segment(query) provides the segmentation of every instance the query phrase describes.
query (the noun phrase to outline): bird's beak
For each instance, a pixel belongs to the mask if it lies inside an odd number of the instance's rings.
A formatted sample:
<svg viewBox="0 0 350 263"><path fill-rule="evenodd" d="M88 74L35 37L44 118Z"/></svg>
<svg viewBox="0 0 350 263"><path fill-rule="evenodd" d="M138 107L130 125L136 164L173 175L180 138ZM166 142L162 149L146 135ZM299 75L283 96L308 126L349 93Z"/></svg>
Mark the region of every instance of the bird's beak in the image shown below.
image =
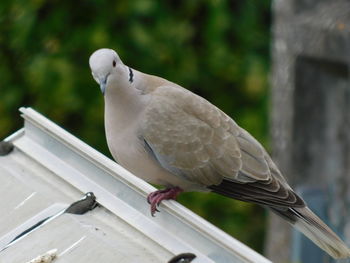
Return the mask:
<svg viewBox="0 0 350 263"><path fill-rule="evenodd" d="M104 77L102 77L98 79L98 80L102 94L104 95L105 93L107 82L107 81L109 74L108 74Z"/></svg>
<svg viewBox="0 0 350 263"><path fill-rule="evenodd" d="M106 86L106 82L100 81L100 88L103 95L105 94Z"/></svg>

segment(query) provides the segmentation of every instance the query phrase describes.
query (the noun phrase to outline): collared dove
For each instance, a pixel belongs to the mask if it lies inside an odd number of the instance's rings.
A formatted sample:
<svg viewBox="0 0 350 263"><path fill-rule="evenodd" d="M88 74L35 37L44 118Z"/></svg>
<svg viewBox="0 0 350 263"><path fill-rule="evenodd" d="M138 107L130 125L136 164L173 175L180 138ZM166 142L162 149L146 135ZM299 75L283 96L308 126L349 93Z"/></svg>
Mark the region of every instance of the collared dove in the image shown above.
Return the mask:
<svg viewBox="0 0 350 263"><path fill-rule="evenodd" d="M269 208L293 225L334 258L343 258L350 257L349 249L306 205L304 201L290 187L264 148L246 131L240 127L227 115L205 99L174 83L159 77L143 73L124 65L116 52L110 49L99 49L91 55L89 62L93 77L100 86L105 102L105 128L108 146L115 160L137 176L151 183L165 186L165 190L158 190L148 195L148 201L151 205L151 214L155 213L160 202L167 199L174 199L183 191L210 191L232 198L262 205Z"/></svg>

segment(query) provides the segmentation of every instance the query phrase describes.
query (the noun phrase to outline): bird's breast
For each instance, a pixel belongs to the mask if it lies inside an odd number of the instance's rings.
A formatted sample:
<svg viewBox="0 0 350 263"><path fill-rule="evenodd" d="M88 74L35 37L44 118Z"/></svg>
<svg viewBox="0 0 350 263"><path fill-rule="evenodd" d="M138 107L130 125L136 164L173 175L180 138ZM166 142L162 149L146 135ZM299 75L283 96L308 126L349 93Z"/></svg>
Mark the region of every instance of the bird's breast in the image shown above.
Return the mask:
<svg viewBox="0 0 350 263"><path fill-rule="evenodd" d="M109 134L107 131L107 141L109 149L114 159L122 166L138 177L150 183L163 185L164 171L161 167L157 166L147 153L137 135L130 132L122 132L118 134Z"/></svg>
<svg viewBox="0 0 350 263"><path fill-rule="evenodd" d="M109 149L113 157L117 162L119 164L138 177L150 183L168 187L177 186L186 191L205 191L205 189L198 185L184 179L168 171L159 165L159 164L147 151L144 147L143 142L139 140L136 134L129 133L119 134L118 136L107 133L107 140Z"/></svg>

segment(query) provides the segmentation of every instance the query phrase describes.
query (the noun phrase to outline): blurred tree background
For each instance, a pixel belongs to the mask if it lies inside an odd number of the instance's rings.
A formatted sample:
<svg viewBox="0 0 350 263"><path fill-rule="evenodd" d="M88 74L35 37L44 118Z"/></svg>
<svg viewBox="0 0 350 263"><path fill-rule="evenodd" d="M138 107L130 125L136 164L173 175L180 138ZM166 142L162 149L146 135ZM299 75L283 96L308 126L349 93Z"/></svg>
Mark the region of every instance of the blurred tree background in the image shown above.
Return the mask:
<svg viewBox="0 0 350 263"><path fill-rule="evenodd" d="M100 151L110 156L105 141L103 122L103 99L98 86L92 79L88 64L88 59L91 53L98 48L107 47L117 50L124 63L143 72L161 76L179 84L199 94L218 106L267 146L268 110L267 78L269 69L269 49L271 14L269 1L213 0L193 1L119 0L115 1L105 0L66 1L50 0L1 0L0 5L0 139L4 138L22 126L22 122L17 109L22 106L31 106ZM186 193L179 198L180 202L233 236L262 253L265 225L265 213L262 208L211 194L195 193Z"/></svg>

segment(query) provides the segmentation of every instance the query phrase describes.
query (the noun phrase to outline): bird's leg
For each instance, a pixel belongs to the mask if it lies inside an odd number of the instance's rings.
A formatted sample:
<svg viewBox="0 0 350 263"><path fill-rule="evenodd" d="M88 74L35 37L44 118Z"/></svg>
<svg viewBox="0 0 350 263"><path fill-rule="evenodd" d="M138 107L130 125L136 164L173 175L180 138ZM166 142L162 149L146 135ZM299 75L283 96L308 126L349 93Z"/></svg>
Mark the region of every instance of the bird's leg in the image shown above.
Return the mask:
<svg viewBox="0 0 350 263"><path fill-rule="evenodd" d="M147 198L148 203L151 205L151 213L153 217L155 213L157 211L159 212L157 208L162 201L165 200L171 200L169 199L175 200L180 193L184 191L179 187L170 187L172 188L161 189L163 190L158 190L149 194Z"/></svg>

